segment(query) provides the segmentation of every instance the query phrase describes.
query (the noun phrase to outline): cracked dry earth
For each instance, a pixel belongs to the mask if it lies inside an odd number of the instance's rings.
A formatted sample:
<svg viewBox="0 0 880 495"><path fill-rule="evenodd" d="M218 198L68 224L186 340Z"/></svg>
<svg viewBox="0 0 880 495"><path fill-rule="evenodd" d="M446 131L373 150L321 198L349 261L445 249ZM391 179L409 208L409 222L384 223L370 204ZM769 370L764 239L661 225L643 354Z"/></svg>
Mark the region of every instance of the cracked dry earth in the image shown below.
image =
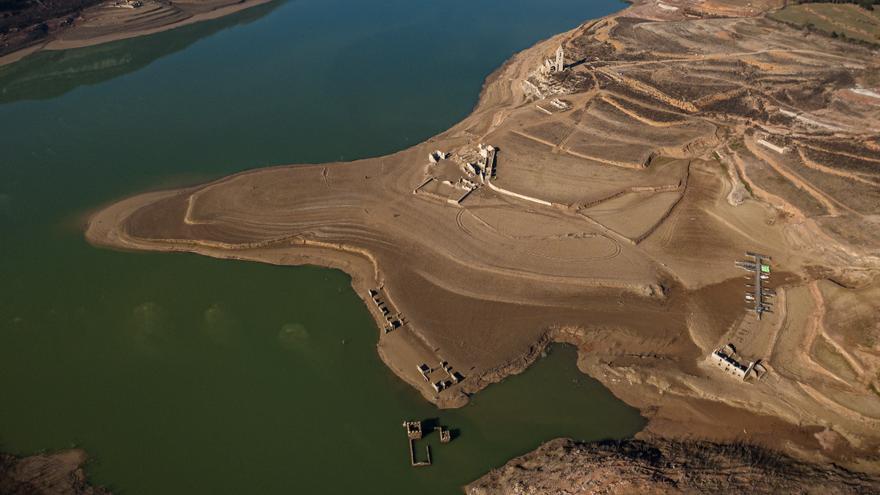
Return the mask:
<svg viewBox="0 0 880 495"><path fill-rule="evenodd" d="M426 142L390 156L347 163L289 166L252 170L197 187L148 193L121 201L92 216L86 237L95 244L114 248L195 252L210 256L285 264L314 264L344 269L382 329L387 321L366 292L373 288L403 326L379 336L378 353L395 373L440 407L457 407L482 388L528 366L551 340L578 346L580 367L650 419L642 437L698 438L716 442L737 440L779 449L804 460L839 463L858 470L877 471L880 442L880 271L880 97L880 58L874 49L797 30L765 17L766 5L742 10L721 2L689 3L637 3L617 14L590 22L519 53L487 80L477 107L466 120ZM744 274L733 265L748 250L773 256L776 311L759 321L743 309ZM744 383L707 364L707 355L730 341L745 361L763 360L768 374ZM443 359L466 378L438 393L418 374L417 365ZM495 177L482 181L471 172L481 164L480 144L496 147ZM562 44L567 70L547 76L537 69Z"/></svg>

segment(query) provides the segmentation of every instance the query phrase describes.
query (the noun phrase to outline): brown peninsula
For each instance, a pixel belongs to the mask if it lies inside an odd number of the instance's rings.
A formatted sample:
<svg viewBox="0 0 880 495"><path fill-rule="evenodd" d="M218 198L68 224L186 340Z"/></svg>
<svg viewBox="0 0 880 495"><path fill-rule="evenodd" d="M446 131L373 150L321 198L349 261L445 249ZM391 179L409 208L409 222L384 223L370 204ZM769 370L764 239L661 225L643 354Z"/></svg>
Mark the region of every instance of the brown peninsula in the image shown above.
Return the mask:
<svg viewBox="0 0 880 495"><path fill-rule="evenodd" d="M860 471L880 471L880 323L880 58L876 48L796 28L767 16L782 2L681 1L639 2L617 14L589 22L519 53L489 78L474 112L458 125L424 143L392 155L354 162L287 166L248 171L201 186L143 194L115 203L91 217L86 237L96 245L122 249L194 252L210 256L287 265L314 264L343 269L377 321L379 355L396 374L440 407L457 407L485 386L526 368L550 341L564 341L579 347L579 366L651 420L639 437L697 438L714 442L743 441L780 450L803 460L834 462ZM774 311L759 319L745 309L743 272L733 265L748 250L772 256ZM711 354L730 343L743 363L760 362L763 372L741 379L716 367ZM446 381L440 362L464 379Z"/></svg>

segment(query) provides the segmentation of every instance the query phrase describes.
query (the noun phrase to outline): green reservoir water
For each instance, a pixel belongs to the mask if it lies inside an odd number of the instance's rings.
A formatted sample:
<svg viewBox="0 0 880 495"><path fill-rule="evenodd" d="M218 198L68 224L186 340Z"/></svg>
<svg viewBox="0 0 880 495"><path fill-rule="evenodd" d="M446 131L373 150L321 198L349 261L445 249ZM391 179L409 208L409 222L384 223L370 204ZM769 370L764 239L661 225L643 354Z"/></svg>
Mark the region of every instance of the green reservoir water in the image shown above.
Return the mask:
<svg viewBox="0 0 880 495"><path fill-rule="evenodd" d="M93 480L123 494L456 493L460 485L549 439L563 435L587 440L630 436L644 424L641 417L575 368L575 350L559 346L528 371L479 393L466 408L438 412L386 369L374 351L378 330L342 272L312 267L278 267L176 254L123 253L93 248L82 240L83 219L102 204L139 191L198 182L240 170L274 164L362 158L396 151L440 132L466 115L476 101L483 79L513 53L541 39L622 7L613 0L294 0L269 4L228 17L144 38L66 52L41 53L0 70L0 450L22 454L81 445L93 456L88 471ZM450 445L440 445L432 435L434 467L411 469L401 420L437 418L460 433Z"/></svg>

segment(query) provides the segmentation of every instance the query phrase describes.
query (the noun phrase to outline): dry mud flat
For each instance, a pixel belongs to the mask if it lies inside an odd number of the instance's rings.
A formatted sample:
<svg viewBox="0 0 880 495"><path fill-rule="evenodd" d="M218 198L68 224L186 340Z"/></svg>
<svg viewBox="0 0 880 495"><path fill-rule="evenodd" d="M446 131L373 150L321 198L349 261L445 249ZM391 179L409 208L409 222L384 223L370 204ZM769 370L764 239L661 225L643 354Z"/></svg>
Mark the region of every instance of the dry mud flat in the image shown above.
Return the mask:
<svg viewBox="0 0 880 495"><path fill-rule="evenodd" d="M566 341L580 348L578 365L651 420L642 436L693 437L720 442L740 440L782 450L801 459L838 463L857 470L880 471L880 327L877 322L880 238L880 97L876 97L880 56L872 49L799 31L765 17L763 3L741 9L723 2L638 4L616 15L592 21L516 55L490 78L471 117L425 143L393 155L349 163L286 166L245 172L198 187L139 195L110 206L92 217L86 237L93 243L114 248L196 252L210 256L285 264L315 264L345 269L381 328L378 349L387 366L440 407L461 406L470 394L529 365L549 341ZM744 274L733 265L748 249L773 256L776 311L759 321L743 309ZM769 373L746 383L720 371L705 359L715 348L734 342L743 361L762 359ZM562 44L567 70L549 75L537 69ZM465 378L439 392L431 384L443 378L442 360ZM426 381L417 368L423 363L434 369Z"/></svg>

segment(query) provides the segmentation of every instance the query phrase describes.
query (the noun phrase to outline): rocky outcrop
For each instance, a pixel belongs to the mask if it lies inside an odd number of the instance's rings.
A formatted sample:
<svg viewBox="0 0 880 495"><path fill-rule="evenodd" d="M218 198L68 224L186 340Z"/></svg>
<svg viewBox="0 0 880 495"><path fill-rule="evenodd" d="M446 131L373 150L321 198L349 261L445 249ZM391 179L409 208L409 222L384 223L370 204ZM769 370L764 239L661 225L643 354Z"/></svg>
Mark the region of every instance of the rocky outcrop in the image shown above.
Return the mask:
<svg viewBox="0 0 880 495"><path fill-rule="evenodd" d="M723 493L775 494L784 493L815 494L867 494L880 492L880 479L850 472L837 467L828 467L800 462L781 453L743 444L716 444L708 442L645 441L634 440L581 443L568 439L557 439L546 443L533 452L512 460L464 488L468 495L535 494L678 494Z"/></svg>
<svg viewBox="0 0 880 495"><path fill-rule="evenodd" d="M84 450L72 449L50 454L40 454L22 458L6 454L0 454L0 493L7 495L110 495L109 491L101 487L93 487L88 483L83 467L88 458Z"/></svg>

